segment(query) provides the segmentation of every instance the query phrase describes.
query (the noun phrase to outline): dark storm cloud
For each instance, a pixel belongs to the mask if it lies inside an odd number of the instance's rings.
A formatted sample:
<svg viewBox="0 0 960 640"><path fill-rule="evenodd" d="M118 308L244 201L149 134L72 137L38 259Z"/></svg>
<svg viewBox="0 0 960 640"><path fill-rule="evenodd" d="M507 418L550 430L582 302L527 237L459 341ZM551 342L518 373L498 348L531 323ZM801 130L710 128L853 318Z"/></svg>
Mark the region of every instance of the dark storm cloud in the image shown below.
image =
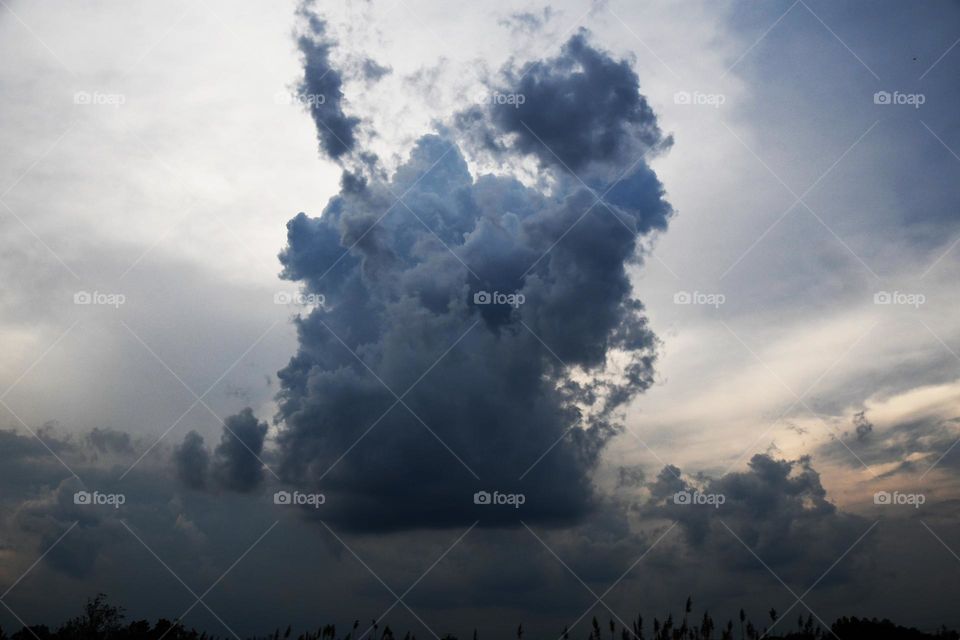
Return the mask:
<svg viewBox="0 0 960 640"><path fill-rule="evenodd" d="M156 513L163 507L167 482L155 476L146 463L123 483L117 483L117 462L121 470L130 466L137 456L130 439L122 432L98 429L82 434L70 435L52 427L39 431L44 443L32 436L9 431L0 431L0 482L5 490L0 495L0 539L16 553L8 558L13 566L46 551L45 562L54 572L74 578L85 578L93 575L99 560L110 547L127 535L119 521L119 517L130 517L133 502L139 501L149 513ZM125 507L121 510L109 505L96 505L76 500L77 492L96 493L125 493Z"/></svg>
<svg viewBox="0 0 960 640"><path fill-rule="evenodd" d="M879 561L877 542L885 530L878 526L854 546L873 523L831 506L810 460L787 461L757 455L747 469L718 478L684 476L677 467L667 467L645 487L624 487L599 502L591 517L575 527L558 530L533 526L534 532L546 542L547 548L527 532L490 532L467 540L468 551L457 554L456 573L432 582L428 589L431 600L445 603L458 598L486 606L506 606L518 602L529 603L527 610L550 612L554 620L571 621L570 610L580 613L589 603L573 574L602 592L623 578L605 600L626 621L639 610L645 617L675 612L690 592L699 604L732 616L742 606L754 614L794 603L788 592L771 591L777 580L734 536L738 536L799 594L825 573L853 545L853 549L819 582L816 595L833 601L827 610L856 608L881 573L889 570L888 560ZM672 505L676 490L724 491L728 500L720 508ZM917 544L924 530L920 527L884 541L906 547ZM570 635L588 634L590 613ZM611 614L601 606L595 613L604 620ZM822 606L814 604L815 610L830 619Z"/></svg>
<svg viewBox="0 0 960 640"><path fill-rule="evenodd" d="M194 489L202 489L206 487L209 468L209 453L205 447L203 438L196 431L192 431L185 436L182 443L174 449L173 458L178 479L188 487Z"/></svg>
<svg viewBox="0 0 960 640"><path fill-rule="evenodd" d="M306 24L306 31L298 37L298 47L303 57L304 75L298 86L298 94L306 101L307 107L316 125L317 135L321 150L332 158L337 159L353 150L356 143L356 130L360 119L346 115L342 104L344 96L342 88L343 82L340 72L331 66L330 54L333 44L327 32L327 24L312 12L312 2L306 2L299 12Z"/></svg>
<svg viewBox="0 0 960 640"><path fill-rule="evenodd" d="M772 576L719 523L721 518L792 586L810 584L861 534L850 523L860 521L829 506L810 463L774 460L760 456L749 469L714 481L704 477L685 478L677 468L665 469L660 478L641 488L639 468L625 468L626 481L614 495L595 500L591 517L573 527L558 529L524 518L550 550L523 527L468 534L411 594L409 604L433 623L455 629L480 623L488 631L496 617L559 633L559 624L570 622L593 601L569 570L601 594L633 564L641 562L604 601L626 620L638 612L653 615L679 607L693 584L699 604L725 602L727 612L745 605L750 612L793 602L771 599ZM166 475L169 468L144 461L120 483L115 470L82 462L93 450L84 434L72 445L47 434L48 441L85 481L63 480L64 470L34 438L6 432L0 452L0 467L36 470L27 485L7 488L0 497L0 536L5 562L0 573L11 582L49 548L49 554L16 589L16 608L26 619L51 621L65 618L91 593L90 583L144 615L174 617L191 602L153 555L124 527L124 522L188 584L210 584L289 508L234 493L179 492ZM253 636L289 619L295 628L363 610L383 610L392 603L333 536L321 536L328 544L318 545L317 529L286 520L243 560L251 579L232 582L231 588L245 606L230 612L230 625ZM928 531L917 526L888 533L879 526L816 589L843 603L814 607L826 619L860 605L865 588L889 578L891 558L906 557L897 571L915 571L914 559L902 550L930 543ZM461 533L457 531L413 532L384 536L347 536L343 539L390 584L409 584ZM693 514L670 511L664 497L692 485L725 491L729 501L717 512L708 506L703 522ZM76 505L72 495L81 488L124 492L128 500L121 509ZM317 593L292 596L278 585L315 581L317 566L324 569ZM778 555L777 545L805 545L808 568L791 553ZM878 557L869 542L874 534L884 535L884 555ZM170 451L160 445L154 454L165 462ZM872 553L883 561L870 566L862 556ZM589 614L572 633L589 628ZM217 621L209 620L207 630L220 631ZM940 534L946 525L927 520ZM316 611L318 592L326 608ZM131 589L131 579L148 587ZM682 524L668 532L673 518ZM132 451L123 466L136 460ZM702 529L698 536L680 535ZM731 596L731 583L741 587ZM635 594L647 594L639 604Z"/></svg>
<svg viewBox="0 0 960 640"><path fill-rule="evenodd" d="M221 440L212 455L205 446L203 437L194 431L187 434L181 443L174 448L172 458L178 480L189 488L199 490L207 488L244 493L252 492L262 484L264 477L264 444L268 428L266 423L257 420L250 408L246 408L239 413L227 418L221 433Z"/></svg>
<svg viewBox="0 0 960 640"><path fill-rule="evenodd" d="M495 109L473 110L454 119L476 129L518 136L515 151L535 153L558 178L556 189L544 193L508 176L472 175L455 138L472 134L456 129L422 137L389 182L344 174L341 192L317 219L300 214L288 223L288 245L282 254L283 276L325 296L325 305L297 320L300 349L280 375L280 472L290 484L320 488L329 494L324 514L350 528L370 530L454 526L480 519L486 525L576 521L592 509L595 499L591 476L605 443L618 431L614 413L652 383L656 340L647 325L642 304L632 297L626 267L637 258L637 235L664 228L671 213L655 173L641 161L624 177L594 185L608 191L608 202L594 206L596 198ZM575 167L613 168L632 151L663 143L654 116L639 93L638 79L628 66L589 46L582 32L568 42L559 56L531 68L527 109L520 113ZM479 490L526 494L522 511L474 505L473 493ZM606 375L613 354L619 354L619 375ZM550 115L546 102L559 96L566 101ZM513 304L492 294L514 295Z"/></svg>
<svg viewBox="0 0 960 640"><path fill-rule="evenodd" d="M599 165L625 170L653 146L669 147L670 139L662 136L653 112L639 89L639 78L626 61L614 59L588 45L586 32L581 30L564 45L560 55L556 58L527 63L518 70L506 73L501 86L491 93L488 104L476 107L460 117L461 125L469 127L486 146L501 152L516 152L536 156L543 166L558 167L577 173ZM620 188L625 191L631 188L625 184Z"/></svg>
<svg viewBox="0 0 960 640"><path fill-rule="evenodd" d="M263 480L264 469L260 456L263 451L264 440L268 429L266 423L258 421L250 409L246 408L241 412L226 419L220 442L214 452L211 467L211 473L216 484L223 489L240 492L249 492L257 488Z"/></svg>
<svg viewBox="0 0 960 640"><path fill-rule="evenodd" d="M827 494L809 458L785 460L759 454L753 457L745 471L729 473L717 479L704 476L691 479L684 478L676 467L665 467L650 486L651 502L642 511L648 515L658 515L678 522L693 553L709 556L729 568L755 565L755 559L744 547L744 543L766 563L777 571L802 581L815 579L866 531L871 523L863 518L841 511L827 499ZM851 559L831 574L831 580L840 580L853 574L860 566L856 559L870 548L867 544L851 555ZM676 499L678 492L684 495L723 496L714 504L685 503L683 498Z"/></svg>
<svg viewBox="0 0 960 640"><path fill-rule="evenodd" d="M104 515L104 509L75 503L74 497L77 492L84 490L83 484L72 477L63 481L51 492L42 497L24 502L18 506L13 516L13 523L18 533L27 535L42 549L51 549L46 559L55 570L74 578L88 577L94 569L97 559L106 546L119 537L119 523L108 514ZM53 545L71 526L75 527L59 543Z"/></svg>

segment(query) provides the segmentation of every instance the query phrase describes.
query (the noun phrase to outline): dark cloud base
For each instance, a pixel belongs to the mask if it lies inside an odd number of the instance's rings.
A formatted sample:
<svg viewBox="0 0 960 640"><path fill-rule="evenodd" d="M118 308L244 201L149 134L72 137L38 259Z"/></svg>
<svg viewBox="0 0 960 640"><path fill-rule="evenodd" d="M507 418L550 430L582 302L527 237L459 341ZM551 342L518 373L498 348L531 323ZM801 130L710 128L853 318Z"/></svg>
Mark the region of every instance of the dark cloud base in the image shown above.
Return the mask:
<svg viewBox="0 0 960 640"><path fill-rule="evenodd" d="M385 610L394 600L354 557L345 544L393 588L411 584L449 547L450 551L408 599L429 621L464 636L472 626L511 634L503 620L523 622L538 635L556 632L594 601L574 574L600 594L638 563L606 601L622 620L632 622L638 610L656 614L673 609L691 592L720 622L743 606L761 627L761 612L772 606L783 611L794 602L770 571L796 590L818 584L808 603L827 621L839 615L892 615L913 622L909 592L918 570L950 585L953 566L915 553L936 543L916 518L922 519L947 541L955 540L953 504L926 505L923 512L893 513L881 523L841 510L831 503L810 460L780 460L764 455L754 456L746 470L715 478L669 466L654 474L626 468L614 493L595 495L589 518L559 528L551 519L532 517L528 503L499 516L494 507L477 507L476 518L491 521L497 528L475 529L450 548L470 525L450 531L381 534L351 533L340 515L329 510L337 494L319 509L274 504L271 492L289 487L272 479L245 493L229 490L215 471L224 448L210 452L201 492L169 480L183 449L159 447L121 482L116 480L151 442L135 441L106 456L97 437L64 437L47 430L43 439L83 479L79 482L33 437L0 431L0 467L6 492L0 497L0 536L8 584L43 554L43 562L11 593L10 604L29 621L53 623L70 615L76 603L93 590L120 595L135 616L178 615L193 601L157 560L158 556L190 585L209 585L269 529L271 533L244 558L241 572L225 580L225 591L211 604L231 623L263 634L281 619L290 619L297 630L322 618L349 624L348 614L366 619ZM119 508L76 504L76 491L123 492L127 501ZM677 492L724 495L722 506L676 503ZM587 636L592 615L598 615L605 629L610 613L601 605L570 631ZM887 592L903 601L889 610L870 604ZM387 619L398 629L418 624L396 612ZM954 623L941 607L922 619ZM264 428L252 416L247 425L256 440ZM202 625L214 634L224 631L213 618ZM307 593L291 592L291 585L312 584ZM793 629L797 609L783 622ZM321 517L331 530L313 521Z"/></svg>

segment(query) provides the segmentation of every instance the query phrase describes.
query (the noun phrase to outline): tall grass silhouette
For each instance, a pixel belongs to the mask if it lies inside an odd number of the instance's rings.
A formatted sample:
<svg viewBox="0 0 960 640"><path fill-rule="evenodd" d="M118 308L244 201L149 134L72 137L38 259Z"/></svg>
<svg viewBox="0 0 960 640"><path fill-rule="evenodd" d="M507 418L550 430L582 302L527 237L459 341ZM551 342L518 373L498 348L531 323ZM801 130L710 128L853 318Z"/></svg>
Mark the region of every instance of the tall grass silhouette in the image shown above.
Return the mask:
<svg viewBox="0 0 960 640"><path fill-rule="evenodd" d="M651 625L645 625L643 616L638 615L627 628L611 619L605 627L597 618L593 618L584 640L615 640L635 640L955 640L960 640L958 632L944 627L933 633L897 625L888 620L840 617L828 629L814 620L814 615L799 616L792 628L771 608L758 626L751 621L745 610L740 608L737 618L740 625L730 618L717 629L717 622L707 610L700 617L694 615L692 598L687 598L679 625L670 612L662 619L654 617ZM125 609L110 603L104 593L87 600L80 616L70 619L54 630L43 624L24 627L9 636L0 627L0 640L232 640L228 637L218 636L185 627L180 620L159 619L153 625L144 620L126 622ZM270 636L250 636L249 640L398 640L390 627L375 620L365 627L357 619L344 635L338 635L337 626L329 624L293 636L294 631L288 624L282 632L279 627ZM565 627L556 635L533 640L570 640L576 637ZM521 623L516 630L517 640L524 640L525 632ZM475 628L471 640L482 640L480 630ZM416 640L416 635L406 632L401 640ZM454 636L448 635L438 640L459 640Z"/></svg>

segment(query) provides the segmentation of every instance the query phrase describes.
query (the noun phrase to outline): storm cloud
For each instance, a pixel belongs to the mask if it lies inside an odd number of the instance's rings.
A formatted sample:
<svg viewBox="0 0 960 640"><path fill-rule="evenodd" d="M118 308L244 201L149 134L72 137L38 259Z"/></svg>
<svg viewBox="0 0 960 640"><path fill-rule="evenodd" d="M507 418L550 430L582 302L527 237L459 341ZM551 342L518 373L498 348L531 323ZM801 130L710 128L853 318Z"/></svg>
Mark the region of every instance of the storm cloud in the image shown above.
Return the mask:
<svg viewBox="0 0 960 640"><path fill-rule="evenodd" d="M582 30L568 40L557 58L527 63L518 70L505 72L501 84L492 91L484 105L472 108L458 118L461 125L471 128L489 148L501 153L533 154L543 166L590 174L596 166L627 170L652 148L670 146L671 139L662 135L655 116L645 97L639 91L639 78L626 61L614 59L589 45L586 31Z"/></svg>
<svg viewBox="0 0 960 640"><path fill-rule="evenodd" d="M178 479L188 487L194 489L204 489L207 485L209 466L209 454L205 447L203 438L196 431L191 431L185 437L183 442L174 449L173 458Z"/></svg>
<svg viewBox="0 0 960 640"><path fill-rule="evenodd" d="M356 140L355 132L360 119L345 114L342 104L344 96L342 89L343 81L340 72L331 65L330 54L333 43L328 34L326 23L310 11L310 2L299 12L306 23L306 28L297 41L303 60L303 77L297 88L299 97L304 103L316 125L318 142L322 151L335 160L353 150Z"/></svg>
<svg viewBox="0 0 960 640"><path fill-rule="evenodd" d="M256 490L264 481L264 463L262 459L268 426L265 422L258 421L249 407L230 417L224 421L220 442L211 455L205 446L203 437L193 430L187 434L181 444L174 448L172 458L177 478L188 488L199 490L209 488L244 493Z"/></svg>
<svg viewBox="0 0 960 640"><path fill-rule="evenodd" d="M751 551L776 571L791 579L809 583L819 576L869 529L871 523L867 519L840 510L828 499L819 474L808 457L792 460L778 459L764 453L752 457L746 470L728 473L718 478L700 475L694 478L685 477L677 467L667 465L649 486L651 501L640 510L646 515L665 517L678 523L692 553L713 558L729 570L752 566L756 561ZM872 546L867 540L853 552L847 562L832 571L831 580L844 580L863 568L860 560Z"/></svg>
<svg viewBox="0 0 960 640"><path fill-rule="evenodd" d="M257 420L251 409L247 408L237 414L226 419L220 442L214 453L212 464L212 474L217 483L225 489L241 492L251 491L259 486L263 479L263 463L260 458L268 428L266 424Z"/></svg>
<svg viewBox="0 0 960 640"><path fill-rule="evenodd" d="M324 304L297 320L300 349L280 375L278 442L283 480L294 485L321 488L330 495L324 514L349 528L372 530L454 526L479 520L486 525L518 524L519 520L569 524L586 515L596 504L591 476L606 442L618 431L616 411L651 384L657 343L628 279L626 266L638 260L638 236L665 228L672 212L656 174L639 158L626 174L586 187L567 169L617 166L630 151L667 145L628 65L590 46L583 31L569 40L558 57L535 63L523 88L530 92L521 111L507 115L516 105L493 104L464 111L453 122L468 124L422 136L389 182L344 172L341 191L316 219L301 213L288 223L288 245L281 255L285 277L324 297ZM509 174L471 174L465 150L475 149L476 130L516 141L497 150L505 162L534 153L553 180L552 188L533 188ZM525 494L523 509L505 509L473 502L475 491ZM531 118L547 146L556 147L562 162L551 161L552 153L522 134L517 118ZM557 95L566 96L562 118L578 118L578 127L554 127L546 115ZM609 193L602 203L593 188Z"/></svg>

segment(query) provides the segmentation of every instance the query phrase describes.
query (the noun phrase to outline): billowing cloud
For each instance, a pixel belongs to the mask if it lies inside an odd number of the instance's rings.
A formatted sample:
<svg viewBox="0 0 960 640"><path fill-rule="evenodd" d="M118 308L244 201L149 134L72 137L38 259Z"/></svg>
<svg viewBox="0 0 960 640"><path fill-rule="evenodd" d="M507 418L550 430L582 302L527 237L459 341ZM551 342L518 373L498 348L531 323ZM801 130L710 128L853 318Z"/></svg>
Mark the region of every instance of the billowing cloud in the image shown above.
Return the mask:
<svg viewBox="0 0 960 640"><path fill-rule="evenodd" d="M605 600L625 620L636 614L636 592L651 594L640 604L646 616L675 609L696 584L695 599L718 612L744 606L751 612L789 606L793 600L764 586L777 583L735 536L733 532L790 585L809 586L867 530L870 522L831 506L810 460L785 461L758 455L747 470L714 479L700 475L689 477L673 466L645 485L639 467L625 467L616 493L597 499L590 517L571 527L557 528L527 518L526 505L518 512L547 547L523 527L469 533L417 589L411 605L433 623L458 630L468 625L499 629L491 618L522 619L526 628L555 632L558 621L571 622L591 601L568 567L600 594L640 558L640 563ZM315 579L317 553L321 553L326 578L316 586L331 610L386 609L388 594L371 587L369 578L333 536L321 536L328 544L318 544L318 529L297 522L296 511L267 499L219 492L181 492L169 479L169 466L145 459L120 483L117 468L97 456L86 434L72 443L49 431L45 440L84 481L75 480L35 438L1 431L0 469L33 470L0 496L0 553L5 558L0 574L10 585L45 551L50 551L15 592L15 607L29 619L60 620L89 594L92 583L134 609L169 618L180 614L189 603L177 581L150 581L150 589L134 589L144 575L166 575L144 543L189 584L212 582L279 519L283 523L252 551L246 563L267 561L256 579L232 583L240 598L258 604L243 612L230 611L228 623L254 629L267 628L292 615L294 626L317 623L316 592L290 603L290 594L276 586ZM874 529L832 569L816 590L827 604L812 604L822 617L857 610L870 586L917 570L914 557L901 551L932 541L925 528L887 521ZM347 543L391 585L415 579L461 531L418 531L379 536L346 536ZM669 501L677 490L721 491L727 499L720 507L675 505ZM82 490L124 494L123 506L76 504L73 494ZM945 581L956 578L951 565L932 559L926 570L941 570ZM947 536L946 524L925 513L926 522ZM165 462L172 451L160 443L152 455ZM137 460L135 451L123 454L122 470ZM53 605L43 596L51 592L62 594ZM589 614L571 633L589 627ZM393 612L389 624L406 627Z"/></svg>
<svg viewBox="0 0 960 640"><path fill-rule="evenodd" d="M324 295L324 304L297 321L300 348L280 376L280 474L291 484L321 488L331 494L324 512L350 528L369 529L454 526L480 519L485 524L518 523L518 514L473 504L478 489L527 495L522 516L528 521L571 522L585 515L595 503L591 475L604 445L617 430L615 412L652 383L656 339L648 327L641 302L633 297L626 269L638 256L638 237L665 227L672 212L657 176L638 155L631 165L609 172L631 152L666 144L629 66L590 46L581 32L567 43L558 57L533 64L523 89L530 92L522 109L498 102L460 114L454 121L470 125L423 136L389 181L344 172L341 191L317 219L300 214L288 223L288 245L281 255L285 278L301 282L308 292ZM497 149L503 159L534 154L554 179L550 190L530 187L510 175L472 175L458 140L472 144L478 129L515 142ZM582 118L576 126L555 126L547 105L559 95L565 96L562 118ZM608 193L603 203L567 167L605 169L591 174L594 187ZM530 117L537 136L560 153L561 163L523 131L516 118Z"/></svg>
<svg viewBox="0 0 960 640"><path fill-rule="evenodd" d="M555 167L589 176L596 167L627 171L652 148L669 146L672 139L663 137L651 108L639 90L639 78L626 61L614 59L589 45L586 31L581 30L565 44L558 58L527 63L518 70L505 72L502 83L485 100L486 104L469 110L458 118L461 125L469 127L493 150L534 155L544 167ZM629 189L629 183L625 181L616 188L622 192ZM635 178L643 181L643 173L638 173Z"/></svg>
<svg viewBox="0 0 960 640"><path fill-rule="evenodd" d="M173 449L172 458L177 478L187 487L198 490L208 488L243 493L254 491L262 484L264 477L264 446L268 428L265 422L258 421L249 407L227 418L222 429L221 440L211 455L205 446L203 437L193 430L187 434L181 443Z"/></svg>
<svg viewBox="0 0 960 640"><path fill-rule="evenodd" d="M753 565L752 551L773 569L795 580L812 582L867 531L871 523L864 518L841 511L831 502L810 459L786 460L759 453L753 456L746 471L729 473L719 478L703 476L688 479L674 466L665 467L650 486L651 501L643 509L644 514L661 516L678 522L693 553L709 556L729 569ZM853 553L843 566L835 569L830 579L838 580L862 567L857 561L871 545L867 542Z"/></svg>
<svg viewBox="0 0 960 640"><path fill-rule="evenodd" d="M34 540L40 549L51 549L47 559L55 570L75 578L83 578L91 574L102 551L119 537L119 523L108 514L104 516L105 509L94 509L89 506L75 504L74 495L83 489L82 483L73 478L68 478L57 485L52 491L41 497L25 501L17 507L13 517L13 523L18 534L24 534ZM56 542L73 525L73 530L58 543Z"/></svg>
<svg viewBox="0 0 960 640"><path fill-rule="evenodd" d="M340 72L331 66L330 54L333 44L328 34L326 23L309 10L309 4L299 13L306 23L304 32L298 38L298 47L303 57L304 75L298 86L298 94L307 107L316 125L318 141L322 150L332 158L336 159L352 151L356 141L356 130L360 119L346 115L343 109L343 82ZM380 67L370 67L375 72Z"/></svg>
<svg viewBox="0 0 960 640"><path fill-rule="evenodd" d="M196 431L191 431L185 437L183 442L174 449L173 458L178 479L187 486L194 489L202 489L206 487L209 468L209 454L205 447L203 438Z"/></svg>
<svg viewBox="0 0 960 640"><path fill-rule="evenodd" d="M262 483L264 471L261 455L268 427L266 423L258 421L249 407L237 414L226 419L220 442L214 452L211 467L211 473L218 486L231 491L248 492L257 488Z"/></svg>

